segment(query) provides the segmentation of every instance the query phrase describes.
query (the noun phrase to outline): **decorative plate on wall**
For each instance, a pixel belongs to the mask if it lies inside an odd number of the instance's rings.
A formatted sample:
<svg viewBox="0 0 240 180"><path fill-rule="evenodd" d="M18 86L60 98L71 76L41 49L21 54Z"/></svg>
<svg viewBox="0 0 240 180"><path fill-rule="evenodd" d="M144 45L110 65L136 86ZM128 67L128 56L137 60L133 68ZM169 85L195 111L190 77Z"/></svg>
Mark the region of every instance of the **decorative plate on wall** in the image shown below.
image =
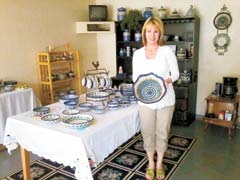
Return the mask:
<svg viewBox="0 0 240 180"><path fill-rule="evenodd" d="M217 29L221 30L225 30L226 29L230 26L232 21L232 17L231 17L230 13L225 12L221 12L217 14L214 19L214 25Z"/></svg>
<svg viewBox="0 0 240 180"><path fill-rule="evenodd" d="M150 74L144 74L139 76L134 84L134 93L137 99L142 102L148 104L157 102L161 100L165 94L166 92L166 88L165 83L163 78L153 73L148 73Z"/></svg>
<svg viewBox="0 0 240 180"><path fill-rule="evenodd" d="M218 49L226 49L230 43L230 39L229 35L224 33L219 33L221 34L217 34L214 38L213 42L215 47Z"/></svg>

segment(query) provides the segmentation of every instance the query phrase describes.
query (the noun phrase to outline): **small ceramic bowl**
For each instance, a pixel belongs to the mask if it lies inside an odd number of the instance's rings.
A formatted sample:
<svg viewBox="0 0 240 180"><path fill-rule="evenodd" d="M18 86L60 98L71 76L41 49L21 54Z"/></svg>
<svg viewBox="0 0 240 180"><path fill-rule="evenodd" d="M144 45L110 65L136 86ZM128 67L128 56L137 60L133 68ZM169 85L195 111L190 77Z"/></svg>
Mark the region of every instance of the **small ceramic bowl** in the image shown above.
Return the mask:
<svg viewBox="0 0 240 180"><path fill-rule="evenodd" d="M64 102L65 107L68 109L75 109L77 107L78 103L78 102L73 100L69 100L69 101Z"/></svg>
<svg viewBox="0 0 240 180"><path fill-rule="evenodd" d="M90 111L93 106L93 104L91 103L86 102L84 103L79 104L79 107L80 111L84 111L85 112Z"/></svg>
<svg viewBox="0 0 240 180"><path fill-rule="evenodd" d="M77 102L78 104L79 99L79 95L75 94L68 94L64 95L60 97L59 96L59 101L64 104L67 100L68 101L72 100Z"/></svg>
<svg viewBox="0 0 240 180"><path fill-rule="evenodd" d="M48 107L43 106L41 107L35 107L33 110L33 115L36 116L42 116L47 114L50 113L50 108Z"/></svg>
<svg viewBox="0 0 240 180"><path fill-rule="evenodd" d="M106 107L102 105L96 105L92 107L92 112L97 114L101 114L105 112L106 111Z"/></svg>
<svg viewBox="0 0 240 180"><path fill-rule="evenodd" d="M4 87L4 91L9 92L9 91L13 91L15 86L13 85L5 85Z"/></svg>

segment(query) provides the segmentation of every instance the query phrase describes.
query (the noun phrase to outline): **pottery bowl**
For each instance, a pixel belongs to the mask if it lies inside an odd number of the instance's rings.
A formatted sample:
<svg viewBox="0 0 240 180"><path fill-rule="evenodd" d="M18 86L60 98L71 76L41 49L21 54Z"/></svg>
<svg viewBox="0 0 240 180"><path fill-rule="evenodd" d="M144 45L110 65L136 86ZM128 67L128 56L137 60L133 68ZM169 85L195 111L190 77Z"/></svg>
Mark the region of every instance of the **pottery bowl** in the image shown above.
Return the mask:
<svg viewBox="0 0 240 180"><path fill-rule="evenodd" d="M59 96L59 101L64 104L64 102L72 100L77 102L78 104L79 98L80 97L76 94L67 94L65 95L64 95L60 97Z"/></svg>
<svg viewBox="0 0 240 180"><path fill-rule="evenodd" d="M78 103L77 101L73 100L67 100L69 101L65 101L64 104L67 109L75 109L77 107Z"/></svg>

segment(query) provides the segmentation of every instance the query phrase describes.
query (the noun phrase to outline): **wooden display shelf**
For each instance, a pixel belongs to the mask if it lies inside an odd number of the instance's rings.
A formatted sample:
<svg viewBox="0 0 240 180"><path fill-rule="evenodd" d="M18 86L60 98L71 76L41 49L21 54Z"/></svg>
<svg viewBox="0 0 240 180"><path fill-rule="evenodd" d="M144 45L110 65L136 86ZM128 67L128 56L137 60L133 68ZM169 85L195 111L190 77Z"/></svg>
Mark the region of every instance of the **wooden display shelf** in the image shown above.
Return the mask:
<svg viewBox="0 0 240 180"><path fill-rule="evenodd" d="M65 51L43 52L41 52L37 54L38 69L41 91L41 101L43 105L45 105L53 103L57 101L59 97L59 92L68 90L73 89L75 90L77 94L81 94L80 71L80 64L79 55L78 51L71 50L67 50ZM70 71L71 72L75 75L72 77L67 75ZM64 78L59 78L59 75L63 75L67 77ZM57 78L58 79L54 79L53 77Z"/></svg>

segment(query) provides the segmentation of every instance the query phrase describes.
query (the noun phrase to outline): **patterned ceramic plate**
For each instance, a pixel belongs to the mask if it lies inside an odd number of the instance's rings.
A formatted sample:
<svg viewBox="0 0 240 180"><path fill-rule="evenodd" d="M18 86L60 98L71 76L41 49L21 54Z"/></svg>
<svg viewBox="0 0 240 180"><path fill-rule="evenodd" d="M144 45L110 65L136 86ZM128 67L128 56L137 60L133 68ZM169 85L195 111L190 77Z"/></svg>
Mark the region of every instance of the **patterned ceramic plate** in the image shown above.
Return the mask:
<svg viewBox="0 0 240 180"><path fill-rule="evenodd" d="M88 126L92 123L93 119L94 119L92 115L86 114L76 114L78 115L67 116L69 117L64 117L62 120L63 124L64 124L69 127L74 128L84 128Z"/></svg>
<svg viewBox="0 0 240 180"><path fill-rule="evenodd" d="M148 74L140 75L134 84L134 93L136 98L140 101L147 104L154 103L159 101L162 99L166 92L166 87L163 78L154 74L155 73L150 73Z"/></svg>

